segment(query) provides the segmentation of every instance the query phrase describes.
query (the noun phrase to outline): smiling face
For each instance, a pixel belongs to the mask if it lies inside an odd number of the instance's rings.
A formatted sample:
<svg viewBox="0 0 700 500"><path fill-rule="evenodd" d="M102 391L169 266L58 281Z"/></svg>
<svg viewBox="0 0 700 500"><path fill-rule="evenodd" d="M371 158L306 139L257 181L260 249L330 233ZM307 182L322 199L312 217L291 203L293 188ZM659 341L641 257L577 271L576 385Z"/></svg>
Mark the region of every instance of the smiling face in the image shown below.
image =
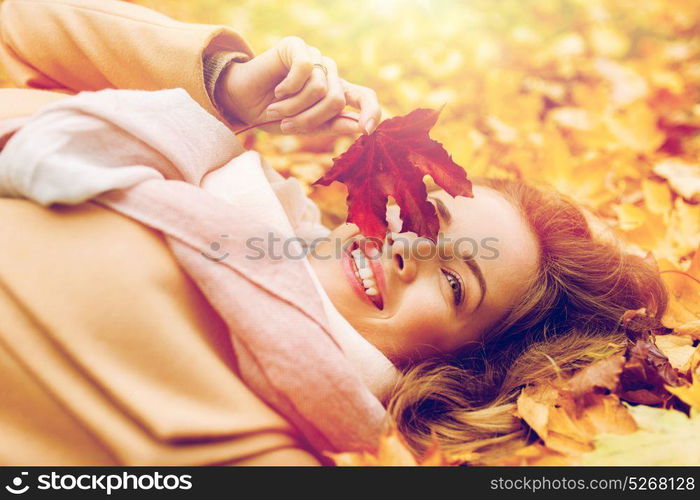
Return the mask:
<svg viewBox="0 0 700 500"><path fill-rule="evenodd" d="M518 210L497 191L481 186L474 186L474 198L452 197L442 191L431 192L429 198L436 206L440 219L440 235L437 245L412 233L394 233L388 237L381 252L372 249L354 224L343 224L332 232L330 241L317 246L309 260L333 304L355 329L397 365L419 360L437 353L447 353L471 343L478 342L483 332L502 318L527 290L529 281L536 275L538 262L538 244ZM398 206L393 205L388 210L389 228L399 228ZM338 241L348 250L338 255L333 253Z"/></svg>

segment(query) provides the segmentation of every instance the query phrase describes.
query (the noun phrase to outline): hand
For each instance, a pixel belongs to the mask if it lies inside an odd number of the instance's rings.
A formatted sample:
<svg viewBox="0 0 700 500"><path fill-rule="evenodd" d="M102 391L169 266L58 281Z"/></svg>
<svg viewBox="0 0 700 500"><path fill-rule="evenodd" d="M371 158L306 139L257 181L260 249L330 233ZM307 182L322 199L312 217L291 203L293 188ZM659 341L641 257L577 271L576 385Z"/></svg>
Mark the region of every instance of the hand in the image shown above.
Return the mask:
<svg viewBox="0 0 700 500"><path fill-rule="evenodd" d="M270 49L244 63L233 63L222 77L224 81L217 88L215 98L228 114L248 124L255 124L275 120L283 120L260 128L269 132L292 134L344 134L371 133L378 124L381 116L381 111L375 92L371 89L347 82L339 77L336 64L332 59L322 56L319 50L309 46L299 37L286 37ZM360 122L338 117L342 113L357 118ZM347 105L357 108L360 112L343 111ZM321 64L327 68L327 77L322 69L313 64Z"/></svg>

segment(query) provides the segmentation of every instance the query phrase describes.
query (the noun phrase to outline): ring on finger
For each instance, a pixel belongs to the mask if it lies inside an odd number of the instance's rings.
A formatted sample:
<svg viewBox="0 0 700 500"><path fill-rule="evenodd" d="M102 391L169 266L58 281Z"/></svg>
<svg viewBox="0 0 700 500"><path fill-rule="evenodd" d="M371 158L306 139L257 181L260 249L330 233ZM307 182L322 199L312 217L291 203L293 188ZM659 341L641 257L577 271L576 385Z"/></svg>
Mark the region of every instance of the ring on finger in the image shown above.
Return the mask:
<svg viewBox="0 0 700 500"><path fill-rule="evenodd" d="M313 67L321 69L326 77L328 76L328 70L324 64L319 63L315 63L311 66Z"/></svg>

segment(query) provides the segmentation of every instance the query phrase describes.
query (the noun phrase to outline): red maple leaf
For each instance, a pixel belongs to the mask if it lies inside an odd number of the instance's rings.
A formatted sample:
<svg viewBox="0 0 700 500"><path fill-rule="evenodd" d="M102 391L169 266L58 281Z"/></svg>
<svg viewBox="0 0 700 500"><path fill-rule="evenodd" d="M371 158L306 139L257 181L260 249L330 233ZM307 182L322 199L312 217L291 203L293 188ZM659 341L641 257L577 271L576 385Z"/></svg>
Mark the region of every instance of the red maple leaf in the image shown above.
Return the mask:
<svg viewBox="0 0 700 500"><path fill-rule="evenodd" d="M427 174L450 195L473 197L471 183L467 178L465 170L454 162L451 157L439 142L430 139L428 132L436 124L440 111L429 109L417 109L406 115L383 121L372 134L360 136L341 157L334 158L332 168L313 185L328 185L335 181L343 182L348 188L348 221L356 224L364 236L383 241L387 231L386 210L388 196L392 196L400 208L403 232L410 231L436 242L439 226L439 221L433 204L427 201L427 191L422 177Z"/></svg>

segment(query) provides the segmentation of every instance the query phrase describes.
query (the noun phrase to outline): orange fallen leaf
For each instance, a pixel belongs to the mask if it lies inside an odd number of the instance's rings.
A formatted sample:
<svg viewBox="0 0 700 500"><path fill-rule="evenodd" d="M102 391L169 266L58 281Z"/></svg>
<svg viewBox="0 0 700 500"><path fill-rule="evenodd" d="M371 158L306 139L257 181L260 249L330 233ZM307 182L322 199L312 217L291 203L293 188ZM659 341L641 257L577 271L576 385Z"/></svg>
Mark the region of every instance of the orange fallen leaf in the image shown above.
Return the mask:
<svg viewBox="0 0 700 500"><path fill-rule="evenodd" d="M669 291L669 303L667 311L662 320L663 324L668 327L677 329L681 333L690 335L695 338L699 338L696 324L700 319L700 251L696 251L688 269L684 271L674 264L662 258L659 262L659 266L662 278Z"/></svg>
<svg viewBox="0 0 700 500"><path fill-rule="evenodd" d="M655 337L655 343L659 348L668 358L672 366L682 372L687 372L690 368L690 362L696 350L690 337L682 335L659 335Z"/></svg>
<svg viewBox="0 0 700 500"><path fill-rule="evenodd" d="M605 389L613 393L619 384L619 377L623 370L625 363L625 356L621 353L619 353L593 363L577 372L572 378L567 381L567 387L571 392L574 398L580 398L592 392L597 389Z"/></svg>
<svg viewBox="0 0 700 500"><path fill-rule="evenodd" d="M691 360L689 362L689 370L692 382L690 386L674 387L666 388L696 411L700 413L700 345L695 350Z"/></svg>

